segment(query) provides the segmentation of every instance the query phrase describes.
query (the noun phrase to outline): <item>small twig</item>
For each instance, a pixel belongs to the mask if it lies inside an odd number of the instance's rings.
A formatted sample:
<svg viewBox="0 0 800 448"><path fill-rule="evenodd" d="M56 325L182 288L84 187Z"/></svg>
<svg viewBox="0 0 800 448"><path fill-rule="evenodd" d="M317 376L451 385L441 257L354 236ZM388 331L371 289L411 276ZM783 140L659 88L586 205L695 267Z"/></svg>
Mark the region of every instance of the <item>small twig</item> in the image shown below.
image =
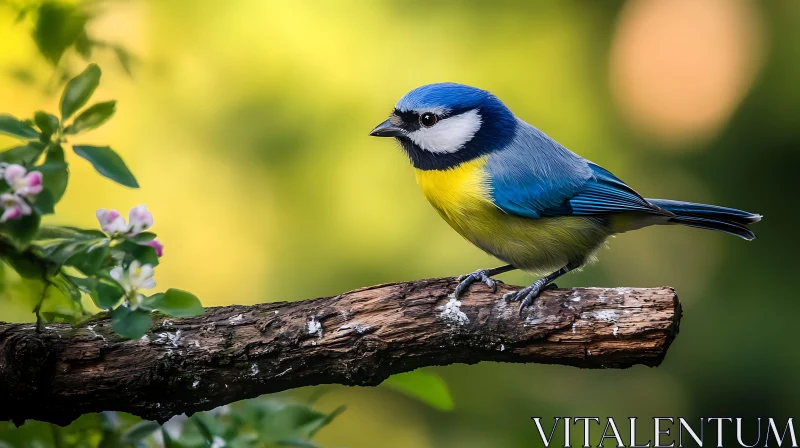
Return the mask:
<svg viewBox="0 0 800 448"><path fill-rule="evenodd" d="M41 296L33 310L36 317L36 332L41 334L41 329L42 319L40 311L43 303L46 298L46 294L48 289L52 284L49 279L47 279L45 275L42 279L43 285Z"/></svg>

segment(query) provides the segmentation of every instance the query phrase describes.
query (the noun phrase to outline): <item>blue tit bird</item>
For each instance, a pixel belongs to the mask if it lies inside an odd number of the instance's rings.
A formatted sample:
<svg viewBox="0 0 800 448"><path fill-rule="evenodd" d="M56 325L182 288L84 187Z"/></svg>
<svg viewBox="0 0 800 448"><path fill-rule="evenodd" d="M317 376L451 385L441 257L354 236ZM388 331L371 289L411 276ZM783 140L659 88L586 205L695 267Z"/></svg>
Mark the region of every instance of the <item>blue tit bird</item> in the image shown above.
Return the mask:
<svg viewBox="0 0 800 448"><path fill-rule="evenodd" d="M749 241L756 236L747 226L760 220L760 215L725 207L662 199L646 199L607 170L575 154L536 128L517 117L496 97L488 91L455 83L438 83L418 87L401 98L389 118L371 131L370 136L395 138L411 161L423 194L444 220L463 237L484 251L508 264L494 269L481 269L461 277L455 292L456 298L474 282L483 282L494 291L497 287L493 275L517 269L542 276L528 287L504 296L506 300L521 301L520 310L527 306L557 278L587 264L609 236L652 225L678 224L728 233Z"/></svg>

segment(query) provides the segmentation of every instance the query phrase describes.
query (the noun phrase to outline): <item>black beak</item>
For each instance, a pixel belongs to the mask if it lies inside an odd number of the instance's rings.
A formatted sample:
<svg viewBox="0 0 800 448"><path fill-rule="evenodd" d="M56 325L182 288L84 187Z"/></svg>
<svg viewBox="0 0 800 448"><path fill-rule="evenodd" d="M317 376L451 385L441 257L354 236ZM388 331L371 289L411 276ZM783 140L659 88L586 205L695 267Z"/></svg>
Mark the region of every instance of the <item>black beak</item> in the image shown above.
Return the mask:
<svg viewBox="0 0 800 448"><path fill-rule="evenodd" d="M377 137L400 137L405 135L407 133L401 128L397 127L390 122L390 120L387 120L380 124L371 131L369 135Z"/></svg>

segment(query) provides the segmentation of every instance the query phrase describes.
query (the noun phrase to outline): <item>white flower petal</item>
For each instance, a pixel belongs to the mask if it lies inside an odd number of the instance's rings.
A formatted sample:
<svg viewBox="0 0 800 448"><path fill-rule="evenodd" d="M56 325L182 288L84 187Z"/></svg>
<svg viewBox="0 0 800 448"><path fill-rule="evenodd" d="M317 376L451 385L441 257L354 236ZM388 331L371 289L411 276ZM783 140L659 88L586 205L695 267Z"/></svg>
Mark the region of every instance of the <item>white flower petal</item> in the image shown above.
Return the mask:
<svg viewBox="0 0 800 448"><path fill-rule="evenodd" d="M109 274L115 281L120 282L122 281L123 273L124 272L122 267L118 266L111 269Z"/></svg>
<svg viewBox="0 0 800 448"><path fill-rule="evenodd" d="M0 202L4 210L0 218L0 222L4 222L10 219L18 219L24 216L30 215L32 212L31 206L22 198L13 194L5 193L0 196Z"/></svg>
<svg viewBox="0 0 800 448"><path fill-rule="evenodd" d="M113 210L100 209L96 211L96 216L100 224L103 231L111 235L118 233L123 233L127 232L127 225L124 218L120 215L118 211Z"/></svg>
<svg viewBox="0 0 800 448"><path fill-rule="evenodd" d="M24 200L20 199L19 207L21 211L23 216L26 216L31 214L32 213L32 209L30 205L26 202Z"/></svg>
<svg viewBox="0 0 800 448"><path fill-rule="evenodd" d="M96 211L96 217L101 226L102 226L108 223L109 219L108 218L109 210L102 208L97 210Z"/></svg>
<svg viewBox="0 0 800 448"><path fill-rule="evenodd" d="M126 233L128 228L128 227L123 217L118 216L106 226L104 230L108 233L112 235L118 233Z"/></svg>
<svg viewBox="0 0 800 448"><path fill-rule="evenodd" d="M148 264L144 264L146 265L141 266L141 277L144 278L148 277L152 277L154 273L154 269L152 265Z"/></svg>
<svg viewBox="0 0 800 448"><path fill-rule="evenodd" d="M27 172L27 171L23 166L16 164L11 164L6 167L4 171L4 175L5 179L9 185L13 187L15 183L16 183L23 179Z"/></svg>
<svg viewBox="0 0 800 448"><path fill-rule="evenodd" d="M0 195L0 203L1 201L4 207L16 205L19 201L19 198L12 194L8 193L4 193Z"/></svg>
<svg viewBox="0 0 800 448"><path fill-rule="evenodd" d="M129 233L134 235L142 232L153 226L153 215L147 210L145 205L140 205L131 209L129 213Z"/></svg>

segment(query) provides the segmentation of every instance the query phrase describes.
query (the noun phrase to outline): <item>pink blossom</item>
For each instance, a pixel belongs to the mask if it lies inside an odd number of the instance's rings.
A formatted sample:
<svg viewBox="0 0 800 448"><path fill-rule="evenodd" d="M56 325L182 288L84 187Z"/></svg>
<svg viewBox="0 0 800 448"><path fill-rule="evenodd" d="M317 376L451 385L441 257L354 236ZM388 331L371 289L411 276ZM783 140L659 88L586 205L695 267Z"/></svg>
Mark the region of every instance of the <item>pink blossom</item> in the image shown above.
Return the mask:
<svg viewBox="0 0 800 448"><path fill-rule="evenodd" d="M28 172L22 165L12 164L4 168L3 176L6 181L12 188L15 194L31 199L43 190L43 176L41 172L37 171Z"/></svg>
<svg viewBox="0 0 800 448"><path fill-rule="evenodd" d="M24 178L27 172L26 168L20 165L16 164L11 164L6 166L3 175L5 180L13 187L15 183L19 181Z"/></svg>
<svg viewBox="0 0 800 448"><path fill-rule="evenodd" d="M120 215L118 211L114 210L98 209L96 212L96 216L101 226L102 230L110 235L126 233L129 230L124 218Z"/></svg>
<svg viewBox="0 0 800 448"><path fill-rule="evenodd" d="M114 210L99 209L96 213L97 218L100 223L102 230L110 235L124 235L130 237L136 236L150 228L153 224L153 215L147 210L145 205L140 205L131 209L129 213L129 220L128 224L118 211Z"/></svg>
<svg viewBox="0 0 800 448"><path fill-rule="evenodd" d="M147 210L145 205L139 205L139 206L132 208L129 213L129 227L128 234L132 236L145 231L151 227L154 223L152 214Z"/></svg>
<svg viewBox="0 0 800 448"><path fill-rule="evenodd" d="M156 253L159 258L162 257L163 253L164 245L157 240L158 239L154 239L143 244L148 246L153 247Z"/></svg>
<svg viewBox="0 0 800 448"><path fill-rule="evenodd" d="M0 204L2 204L4 210L0 218L0 222L5 222L8 220L18 219L24 216L30 215L32 211L31 207L26 203L24 199L14 194L5 193L0 196Z"/></svg>

